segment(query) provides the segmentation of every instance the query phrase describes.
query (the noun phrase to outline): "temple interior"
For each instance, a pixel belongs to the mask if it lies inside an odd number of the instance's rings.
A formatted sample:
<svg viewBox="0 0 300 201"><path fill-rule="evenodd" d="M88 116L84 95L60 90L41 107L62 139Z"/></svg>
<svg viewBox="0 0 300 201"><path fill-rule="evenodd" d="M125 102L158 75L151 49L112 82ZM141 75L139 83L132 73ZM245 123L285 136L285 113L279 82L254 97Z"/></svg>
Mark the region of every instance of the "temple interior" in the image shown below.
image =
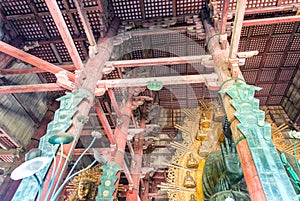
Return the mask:
<svg viewBox="0 0 300 201"><path fill-rule="evenodd" d="M300 0L79 0L0 0L0 201L53 201L57 200L80 201L238 201L280 201L299 200L300 188L300 143Z"/></svg>

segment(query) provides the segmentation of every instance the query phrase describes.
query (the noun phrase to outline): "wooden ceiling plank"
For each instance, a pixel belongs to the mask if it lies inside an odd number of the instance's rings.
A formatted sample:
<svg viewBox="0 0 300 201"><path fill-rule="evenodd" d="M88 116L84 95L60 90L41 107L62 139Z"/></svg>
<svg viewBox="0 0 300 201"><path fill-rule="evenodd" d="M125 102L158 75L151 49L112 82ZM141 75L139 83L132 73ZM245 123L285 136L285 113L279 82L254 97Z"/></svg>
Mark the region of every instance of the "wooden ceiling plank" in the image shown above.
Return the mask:
<svg viewBox="0 0 300 201"><path fill-rule="evenodd" d="M31 109L25 104L23 102L17 95L13 94L12 95L12 96L24 110L27 114L37 126L41 123L40 122L39 120ZM3 82L5 86L9 86L10 84L9 80L8 80L4 77L1 78L1 79Z"/></svg>
<svg viewBox="0 0 300 201"><path fill-rule="evenodd" d="M299 22L300 20L300 16L298 15L293 16L278 17L270 18L266 18L250 20L246 20L243 22L243 26L251 26L266 25L282 23L293 22Z"/></svg>
<svg viewBox="0 0 300 201"><path fill-rule="evenodd" d="M87 16L86 12L84 8L84 4L83 4L82 0L74 0L75 5L77 9L79 17L80 17L82 25L83 25L85 33L88 39L89 45L91 46L95 46L96 44L96 42L93 34L92 29L90 25L89 20Z"/></svg>
<svg viewBox="0 0 300 201"><path fill-rule="evenodd" d="M23 51L19 49L1 41L0 42L0 51L11 56L21 60L32 65L42 69L46 71L46 72L50 72L54 74L55 74L61 71L65 71L64 69L57 66L53 64L39 58ZM68 71L66 71L67 74L70 81L75 81L75 75L72 73Z"/></svg>
<svg viewBox="0 0 300 201"><path fill-rule="evenodd" d="M71 35L69 31L69 29L64 19L62 14L56 1L49 0L45 0L46 3L48 7L52 17L60 33L66 47L75 66L77 70L79 70L83 68L83 64L81 59L74 42Z"/></svg>
<svg viewBox="0 0 300 201"><path fill-rule="evenodd" d="M58 85L59 84L53 83L49 83L47 84L39 84L21 85L16 85L4 86L0 86L0 94L4 94L19 93L37 92L55 91L57 91L66 90Z"/></svg>

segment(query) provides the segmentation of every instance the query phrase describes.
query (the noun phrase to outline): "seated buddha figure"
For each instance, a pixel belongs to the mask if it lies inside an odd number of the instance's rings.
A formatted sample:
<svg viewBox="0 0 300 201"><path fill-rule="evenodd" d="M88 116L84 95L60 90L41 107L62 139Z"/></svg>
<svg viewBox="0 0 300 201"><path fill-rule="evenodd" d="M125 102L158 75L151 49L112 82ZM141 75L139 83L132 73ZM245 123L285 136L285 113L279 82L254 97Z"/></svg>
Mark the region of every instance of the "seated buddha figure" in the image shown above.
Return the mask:
<svg viewBox="0 0 300 201"><path fill-rule="evenodd" d="M65 200L70 201L94 201L97 190L98 185L100 185L100 179L101 173L98 165L93 168L85 171L76 176L72 182L74 184L75 188L71 193L69 197Z"/></svg>
<svg viewBox="0 0 300 201"><path fill-rule="evenodd" d="M189 201L196 201L195 195L193 194L191 194L191 197Z"/></svg>
<svg viewBox="0 0 300 201"><path fill-rule="evenodd" d="M196 184L193 178L190 174L190 171L187 171L186 176L184 178L184 182L183 186L187 188L195 188L196 186Z"/></svg>
<svg viewBox="0 0 300 201"><path fill-rule="evenodd" d="M194 168L192 169L197 168L198 168L198 163L196 159L194 158L192 152L191 154L190 152L189 157L187 161L187 164L186 164L188 168Z"/></svg>

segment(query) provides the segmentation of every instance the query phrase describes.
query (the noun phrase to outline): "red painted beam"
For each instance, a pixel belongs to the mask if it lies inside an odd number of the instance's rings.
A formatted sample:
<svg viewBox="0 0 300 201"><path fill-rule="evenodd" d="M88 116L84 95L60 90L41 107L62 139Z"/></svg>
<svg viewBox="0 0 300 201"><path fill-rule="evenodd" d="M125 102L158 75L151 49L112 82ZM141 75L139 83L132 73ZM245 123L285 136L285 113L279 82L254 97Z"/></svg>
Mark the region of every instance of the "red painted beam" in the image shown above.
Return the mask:
<svg viewBox="0 0 300 201"><path fill-rule="evenodd" d="M57 66L53 64L39 58L23 51L15 47L1 41L0 42L0 51L11 56L21 60L32 65L42 69L48 72L55 74L61 71L65 71L64 69ZM75 81L75 75L72 73L67 71L68 79L69 77L70 81Z"/></svg>
<svg viewBox="0 0 300 201"><path fill-rule="evenodd" d="M112 145L116 145L116 140L113 134L113 131L112 131L110 126L108 122L105 114L102 108L98 99L95 99L95 102L94 107L100 121L109 140Z"/></svg>
<svg viewBox="0 0 300 201"><path fill-rule="evenodd" d="M43 69L38 68L34 67L30 68L14 68L4 69L0 70L1 75L5 75L22 74L31 74L47 72ZM69 64L71 65L59 65L58 67L62 68L63 70L70 71L76 70L73 64Z"/></svg>
<svg viewBox="0 0 300 201"><path fill-rule="evenodd" d="M134 150L134 156L133 160L135 160L134 166L132 165L130 169L131 174L133 181L133 189L132 193L127 193L126 200L127 201L134 201L138 200L139 192L140 180L141 174L142 160L143 154L143 150L144 136L143 138L144 133L140 133L140 136L137 143L135 143ZM146 124L145 122L145 118L143 117L141 121L140 128L145 128ZM143 110L143 116L147 115L146 114L146 108L144 105Z"/></svg>
<svg viewBox="0 0 300 201"><path fill-rule="evenodd" d="M246 20L243 22L243 26L252 26L263 25L276 24L280 23L295 22L299 22L300 20L300 16L285 16L287 17L282 17L268 18L258 19L250 20Z"/></svg>
<svg viewBox="0 0 300 201"><path fill-rule="evenodd" d="M65 21L58 5L56 1L50 0L45 0L45 2L58 29L71 58L75 66L78 70L83 68L83 64L79 54L73 40Z"/></svg>
<svg viewBox="0 0 300 201"><path fill-rule="evenodd" d="M0 86L0 94L4 94L19 93L37 92L55 91L57 91L66 90L55 83L50 83L48 84L40 84L22 85L18 85L4 86Z"/></svg>
<svg viewBox="0 0 300 201"><path fill-rule="evenodd" d="M234 20L234 25L232 33L230 46L229 55L229 59L233 59L237 57L238 48L240 39L241 33L242 28L244 19L244 15L246 8L247 0L238 0L237 2L235 19Z"/></svg>
<svg viewBox="0 0 300 201"><path fill-rule="evenodd" d="M76 120L79 114L82 115L88 116L90 110L93 105L95 98L94 93L98 79L102 79L102 71L104 67L105 62L109 60L113 47L113 43L112 38L116 33L120 20L116 18L111 22L111 27L105 38L101 38L97 43L99 49L99 53L93 58L91 58L87 61L85 69L86 71L86 78L82 82L82 87L78 89L81 90L89 96L87 99L79 104L78 109L79 111L77 115L73 117L74 121L73 126L66 132L74 133L78 132L81 133L82 129L78 122ZM44 187L42 193L42 199L46 201L45 197L50 187L50 182L52 173L54 168L52 164L48 172L44 181ZM69 144L64 147L64 154L73 153L75 148ZM59 170L57 175L61 174L65 177L67 170L62 167L65 161L64 157L60 167L58 167ZM62 181L58 181L57 177L54 182L60 185ZM56 156L58 161L60 156ZM54 190L53 186L50 191ZM79 137L75 140L77 141Z"/></svg>

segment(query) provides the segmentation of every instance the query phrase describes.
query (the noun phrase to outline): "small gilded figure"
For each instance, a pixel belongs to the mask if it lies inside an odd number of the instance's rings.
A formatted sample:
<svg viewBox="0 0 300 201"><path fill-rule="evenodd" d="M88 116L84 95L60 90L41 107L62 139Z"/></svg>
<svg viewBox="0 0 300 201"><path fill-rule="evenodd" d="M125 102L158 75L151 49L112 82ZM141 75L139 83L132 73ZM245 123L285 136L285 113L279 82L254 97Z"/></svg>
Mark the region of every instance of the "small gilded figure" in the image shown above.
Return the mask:
<svg viewBox="0 0 300 201"><path fill-rule="evenodd" d="M189 157L187 161L187 167L190 168L195 169L193 168L198 168L198 163L196 159L194 158L192 152L191 154L190 152Z"/></svg>
<svg viewBox="0 0 300 201"><path fill-rule="evenodd" d="M184 187L189 188L195 188L196 186L196 184L193 178L190 174L190 171L187 171L186 176L184 178L184 185L183 183Z"/></svg>

